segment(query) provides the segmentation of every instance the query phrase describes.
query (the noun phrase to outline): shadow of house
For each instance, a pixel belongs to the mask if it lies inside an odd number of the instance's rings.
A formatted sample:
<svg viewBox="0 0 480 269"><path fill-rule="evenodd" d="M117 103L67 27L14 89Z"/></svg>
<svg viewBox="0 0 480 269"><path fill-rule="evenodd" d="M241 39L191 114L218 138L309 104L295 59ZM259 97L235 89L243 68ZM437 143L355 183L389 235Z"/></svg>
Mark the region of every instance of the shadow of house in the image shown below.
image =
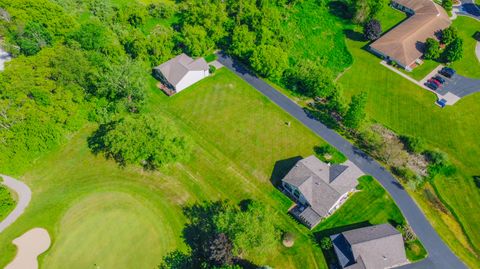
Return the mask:
<svg viewBox="0 0 480 269"><path fill-rule="evenodd" d="M349 29L344 29L343 32L347 38L353 41L355 41L362 42L367 41L365 37L362 33Z"/></svg>
<svg viewBox="0 0 480 269"><path fill-rule="evenodd" d="M294 157L282 160L276 162L273 169L270 180L273 186L278 187L276 188L281 188L281 181L287 174L295 165L299 160L303 159L303 157L301 156L296 156Z"/></svg>

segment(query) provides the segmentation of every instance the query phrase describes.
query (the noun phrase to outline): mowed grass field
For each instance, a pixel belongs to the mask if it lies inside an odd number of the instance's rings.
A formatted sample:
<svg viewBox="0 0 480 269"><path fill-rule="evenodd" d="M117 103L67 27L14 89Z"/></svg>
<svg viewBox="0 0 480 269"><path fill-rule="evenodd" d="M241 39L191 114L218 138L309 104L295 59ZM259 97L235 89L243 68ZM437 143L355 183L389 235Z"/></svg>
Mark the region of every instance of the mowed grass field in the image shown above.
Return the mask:
<svg viewBox="0 0 480 269"><path fill-rule="evenodd" d="M460 74L469 77L476 78L480 79L480 62L475 52L477 41L474 37L476 32L480 31L480 21L467 17L463 16L459 16L454 20L452 25L457 28L459 32L459 36L463 39L464 43L464 53L463 58L458 61L452 64L452 68L456 69Z"/></svg>
<svg viewBox="0 0 480 269"><path fill-rule="evenodd" d="M267 264L275 268L327 268L321 251L313 238L312 233L292 219L287 212L292 202L272 186L271 179L291 168L282 161L293 157L313 155L313 146L324 144L322 140L226 69L219 69L215 75L204 80L174 97L167 98L157 89L151 91L147 112L162 114L194 140L194 153L191 160L184 164L171 165L156 172L147 172L138 167L130 166L121 168L114 162L92 154L88 148L86 140L96 126L90 125L74 135L64 147L37 161L33 169L18 176L34 190L31 204L17 222L0 235L0 266L7 264L15 254L15 247L9 242L33 227L46 227L52 238L52 247L39 259L43 268L148 268L155 268L167 253L176 249L187 250L181 236L186 220L182 213L182 207L198 201L228 199L237 202L248 198L258 200L274 208L280 217L279 227L283 230L293 232L296 236L295 246L288 249L279 244L273 256L246 257L261 265ZM346 203L347 208L363 208L369 212L368 216L351 215L347 218L338 213L338 225L343 226L369 220L373 223L399 218L398 211L385 211L383 207L396 208L388 196L363 191L361 195L368 203L357 204L356 198Z"/></svg>
<svg viewBox="0 0 480 269"><path fill-rule="evenodd" d="M446 152L453 163L458 169L458 174L453 178L446 179L441 177L436 178L434 182L440 196L453 211L460 223L456 222L453 217L445 214L435 209L418 194L414 194L433 225L450 247L473 268L479 268L480 250L480 217L478 210L480 203L480 189L474 184L472 176L480 174L480 167L478 163L480 156L480 144L478 138L480 131L480 125L477 119L480 112L480 94L475 94L464 98L454 105L441 109L434 104L437 97L379 64L380 60L363 48L368 44L364 42L347 39L348 48L354 56L354 64L338 81L344 88L347 97L362 91L368 92L367 114L370 120L381 123L401 134L413 135L422 138L433 148ZM390 8L385 8L384 12L380 18L384 29L388 29L403 19L403 14ZM478 63L472 69L478 68Z"/></svg>

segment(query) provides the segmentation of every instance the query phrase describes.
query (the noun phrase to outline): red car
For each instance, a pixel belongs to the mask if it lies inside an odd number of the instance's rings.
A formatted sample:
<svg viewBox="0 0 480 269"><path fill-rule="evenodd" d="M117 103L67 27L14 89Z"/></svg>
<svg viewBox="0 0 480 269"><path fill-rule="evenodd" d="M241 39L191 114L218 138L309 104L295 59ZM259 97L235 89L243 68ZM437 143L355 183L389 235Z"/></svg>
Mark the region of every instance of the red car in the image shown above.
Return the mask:
<svg viewBox="0 0 480 269"><path fill-rule="evenodd" d="M431 79L427 81L435 84L439 87L441 87L442 84L438 81L435 79L431 78Z"/></svg>

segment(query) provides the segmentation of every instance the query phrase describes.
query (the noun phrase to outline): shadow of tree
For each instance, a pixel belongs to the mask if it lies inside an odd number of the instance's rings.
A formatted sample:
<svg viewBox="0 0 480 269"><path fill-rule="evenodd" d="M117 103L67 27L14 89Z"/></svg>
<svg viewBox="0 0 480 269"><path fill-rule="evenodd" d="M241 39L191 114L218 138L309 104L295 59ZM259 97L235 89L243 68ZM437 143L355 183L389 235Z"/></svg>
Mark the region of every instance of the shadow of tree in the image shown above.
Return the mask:
<svg viewBox="0 0 480 269"><path fill-rule="evenodd" d="M276 161L272 172L270 180L273 186L277 187L280 185L281 181L291 169L299 160L303 159L302 156L297 156L286 159L277 161Z"/></svg>
<svg viewBox="0 0 480 269"><path fill-rule="evenodd" d="M364 42L368 41L367 40L365 37L363 33L358 32L351 29L346 29L342 32L344 32L345 36L349 39L353 41Z"/></svg>
<svg viewBox="0 0 480 269"><path fill-rule="evenodd" d="M328 4L328 9L329 13L341 19L346 20L351 20L353 17L353 11L349 5L343 1L330 1Z"/></svg>

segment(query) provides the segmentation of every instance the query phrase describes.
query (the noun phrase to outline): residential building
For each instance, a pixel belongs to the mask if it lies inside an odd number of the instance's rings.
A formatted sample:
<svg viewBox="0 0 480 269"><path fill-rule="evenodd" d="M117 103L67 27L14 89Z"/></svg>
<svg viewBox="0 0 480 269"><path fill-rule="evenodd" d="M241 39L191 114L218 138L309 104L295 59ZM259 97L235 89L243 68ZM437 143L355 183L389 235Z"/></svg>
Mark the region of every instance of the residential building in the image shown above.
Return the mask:
<svg viewBox="0 0 480 269"><path fill-rule="evenodd" d="M313 228L324 218L330 215L344 203L351 192L355 190L358 183L357 179L363 174L359 168L349 160L341 164L331 165L323 162L314 156L310 156L297 162L296 164L282 180L282 186L286 194L290 196L297 204L290 212L298 219L308 227Z"/></svg>
<svg viewBox="0 0 480 269"><path fill-rule="evenodd" d="M342 233L330 236L340 267L346 269L381 269L397 267L408 263L406 256L402 234L389 224L383 224L346 231Z"/></svg>
<svg viewBox="0 0 480 269"><path fill-rule="evenodd" d="M385 34L370 45L370 50L390 61L394 61L399 65L409 71L416 67L420 63L424 52L425 44L427 38L434 38L444 29L451 25L451 21L447 13L442 7L430 0L392 0L391 6L409 14L409 18Z"/></svg>
<svg viewBox="0 0 480 269"><path fill-rule="evenodd" d="M172 93L177 93L181 91L206 77L209 75L209 67L207 63L202 57L195 60L183 53L153 69L153 73L155 77L161 81L164 91L166 87L173 92Z"/></svg>

